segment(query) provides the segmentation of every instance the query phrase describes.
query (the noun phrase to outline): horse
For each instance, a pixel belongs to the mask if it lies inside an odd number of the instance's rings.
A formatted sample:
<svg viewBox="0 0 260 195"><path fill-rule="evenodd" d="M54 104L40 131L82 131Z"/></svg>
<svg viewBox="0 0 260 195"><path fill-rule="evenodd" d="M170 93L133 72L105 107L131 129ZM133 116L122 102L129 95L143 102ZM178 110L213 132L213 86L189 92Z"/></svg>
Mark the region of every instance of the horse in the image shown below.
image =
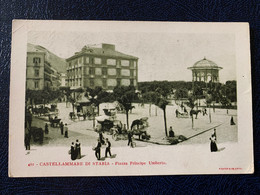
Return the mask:
<svg viewBox="0 0 260 195"><path fill-rule="evenodd" d="M197 119L198 113L202 112L200 111L202 110L191 110L190 113L191 118L193 116L191 115L196 115L195 119Z"/></svg>
<svg viewBox="0 0 260 195"><path fill-rule="evenodd" d="M139 129L139 125L143 125L143 123L144 125L143 120L139 119L137 119L133 121L131 125L131 130L133 130L133 127L137 125L137 129Z"/></svg>

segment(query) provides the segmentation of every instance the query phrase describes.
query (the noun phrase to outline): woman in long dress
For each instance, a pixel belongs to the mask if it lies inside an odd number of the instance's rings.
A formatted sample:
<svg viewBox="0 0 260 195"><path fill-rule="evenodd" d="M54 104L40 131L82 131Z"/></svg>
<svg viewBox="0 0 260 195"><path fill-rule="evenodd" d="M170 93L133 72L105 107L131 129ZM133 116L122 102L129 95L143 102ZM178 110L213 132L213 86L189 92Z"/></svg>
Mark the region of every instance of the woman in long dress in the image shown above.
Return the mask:
<svg viewBox="0 0 260 195"><path fill-rule="evenodd" d="M74 142L72 142L71 149L70 153L71 151L71 160L75 160L76 158L76 154L75 156L76 151L75 147Z"/></svg>
<svg viewBox="0 0 260 195"><path fill-rule="evenodd" d="M211 141L210 146L211 152L215 152L218 151L217 145L216 142L216 135L215 137L213 133L212 136L210 138Z"/></svg>
<svg viewBox="0 0 260 195"><path fill-rule="evenodd" d="M81 157L81 149L80 144L78 140L77 138L75 146L76 150L76 159L80 159Z"/></svg>

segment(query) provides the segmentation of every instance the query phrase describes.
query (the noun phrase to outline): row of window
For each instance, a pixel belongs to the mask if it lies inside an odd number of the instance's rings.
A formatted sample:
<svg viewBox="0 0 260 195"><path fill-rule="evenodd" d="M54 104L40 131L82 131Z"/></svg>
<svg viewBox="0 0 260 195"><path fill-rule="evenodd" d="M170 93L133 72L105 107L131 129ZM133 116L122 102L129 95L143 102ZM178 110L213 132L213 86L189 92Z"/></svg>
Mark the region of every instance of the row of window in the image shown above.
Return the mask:
<svg viewBox="0 0 260 195"><path fill-rule="evenodd" d="M90 75L107 75L128 76L132 76L130 77L136 76L136 70L122 69L115 69L99 68L95 68L91 67L88 69L86 69L86 72ZM68 77L76 75L78 76L83 74L82 73L81 68L78 70L68 70Z"/></svg>
<svg viewBox="0 0 260 195"><path fill-rule="evenodd" d="M100 86L107 87L107 85L111 86L122 85L134 85L135 83L134 79L103 79L98 79L90 78L89 80L89 84L91 87L96 86ZM68 82L68 86L82 86L82 79L80 78L78 79L74 79L76 80L70 79Z"/></svg>
<svg viewBox="0 0 260 195"><path fill-rule="evenodd" d="M136 63L138 62L134 61L124 60L108 59L103 59L103 64L102 62L102 58L95 57L93 58L86 57L82 57L80 58L79 58L73 61L73 63L71 62L69 63L69 67L70 69L73 65L75 66L79 64L82 64L83 61L83 59L85 64L94 64L98 65L105 64L113 66L117 65L126 66L132 66L136 67Z"/></svg>
<svg viewBox="0 0 260 195"><path fill-rule="evenodd" d="M68 81L68 85L71 86L82 86L82 79L80 78L78 79L72 80L72 79Z"/></svg>

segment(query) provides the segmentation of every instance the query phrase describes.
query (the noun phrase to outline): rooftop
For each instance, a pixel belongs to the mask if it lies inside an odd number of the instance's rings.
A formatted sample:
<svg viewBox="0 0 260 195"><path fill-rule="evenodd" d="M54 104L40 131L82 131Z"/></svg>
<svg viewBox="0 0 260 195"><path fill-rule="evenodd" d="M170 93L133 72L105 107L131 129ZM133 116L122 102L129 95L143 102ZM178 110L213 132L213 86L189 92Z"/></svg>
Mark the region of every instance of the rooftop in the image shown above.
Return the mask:
<svg viewBox="0 0 260 195"><path fill-rule="evenodd" d="M67 61L75 58L84 54L95 55L99 55L111 57L119 57L129 59L133 59L137 60L138 58L134 56L129 55L119 52L115 50L115 45L110 44L106 44L102 43L102 47L100 48L96 47L84 46L80 52L76 52L74 55L67 59Z"/></svg>
<svg viewBox="0 0 260 195"><path fill-rule="evenodd" d="M203 68L208 69L206 68L213 69L222 69L222 67L220 67L214 62L210 60L206 59L206 57L204 57L204 59L197 61L193 66L188 68L189 69L205 69Z"/></svg>

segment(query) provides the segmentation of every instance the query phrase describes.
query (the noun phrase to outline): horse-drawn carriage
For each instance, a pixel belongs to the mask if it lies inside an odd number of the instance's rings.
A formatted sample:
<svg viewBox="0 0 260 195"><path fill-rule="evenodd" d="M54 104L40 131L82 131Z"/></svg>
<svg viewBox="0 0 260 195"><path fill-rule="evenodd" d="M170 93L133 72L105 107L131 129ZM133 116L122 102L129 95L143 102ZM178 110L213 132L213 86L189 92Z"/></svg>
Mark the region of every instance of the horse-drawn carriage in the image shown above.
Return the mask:
<svg viewBox="0 0 260 195"><path fill-rule="evenodd" d="M131 130L133 135L137 135L139 138L139 140L148 140L152 137L147 133L147 128L149 125L148 121L148 117L142 117L144 118L137 119L132 122L131 126Z"/></svg>
<svg viewBox="0 0 260 195"><path fill-rule="evenodd" d="M97 123L96 124L95 130L98 131L106 132L110 132L110 130L114 125L114 120L108 116L107 115L103 115L101 116L95 117Z"/></svg>
<svg viewBox="0 0 260 195"><path fill-rule="evenodd" d="M49 114L49 121L51 125L51 127L58 127L60 123L61 119L57 118L57 114L55 113L53 114Z"/></svg>
<svg viewBox="0 0 260 195"><path fill-rule="evenodd" d="M41 106L37 106L39 107L32 108L32 112L34 115L43 116L41 115L46 115L50 112L50 108Z"/></svg>
<svg viewBox="0 0 260 195"><path fill-rule="evenodd" d="M188 112L182 112L177 109L176 108L175 114L176 112L176 118L189 118Z"/></svg>

